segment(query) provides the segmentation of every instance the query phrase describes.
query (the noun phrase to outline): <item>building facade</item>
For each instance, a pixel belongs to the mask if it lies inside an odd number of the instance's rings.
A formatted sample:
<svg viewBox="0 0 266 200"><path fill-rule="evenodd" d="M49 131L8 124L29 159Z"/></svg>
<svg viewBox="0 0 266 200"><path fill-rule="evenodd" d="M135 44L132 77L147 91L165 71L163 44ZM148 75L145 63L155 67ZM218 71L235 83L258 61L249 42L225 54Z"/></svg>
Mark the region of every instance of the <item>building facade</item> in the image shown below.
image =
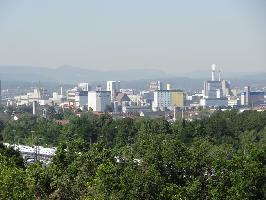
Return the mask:
<svg viewBox="0 0 266 200"><path fill-rule="evenodd" d="M221 98L223 96L222 91L222 85L221 81L204 81L204 94L205 98Z"/></svg>
<svg viewBox="0 0 266 200"><path fill-rule="evenodd" d="M77 91L75 94L75 106L78 107L83 108L81 107L87 106L88 102L88 91Z"/></svg>
<svg viewBox="0 0 266 200"><path fill-rule="evenodd" d="M100 112L104 112L106 108L106 107L111 105L111 92L109 91L89 91L88 94L88 109L90 109L90 108L94 111Z"/></svg>
<svg viewBox="0 0 266 200"><path fill-rule="evenodd" d="M110 91L111 93L111 101L114 101L116 96L116 93L119 92L120 92L120 81L107 81L107 91Z"/></svg>
<svg viewBox="0 0 266 200"><path fill-rule="evenodd" d="M226 80L222 80L221 84L222 86L223 97L224 96L230 96L231 94L231 86L230 82Z"/></svg>
<svg viewBox="0 0 266 200"><path fill-rule="evenodd" d="M162 82L160 81L151 81L149 85L149 91L152 91L163 90Z"/></svg>
<svg viewBox="0 0 266 200"><path fill-rule="evenodd" d="M17 105L28 105L32 103L34 101L38 102L39 104L40 100L47 100L49 99L49 95L47 90L42 88L36 88L38 89L34 89L33 92L30 92L25 95L15 96L14 98Z"/></svg>
<svg viewBox="0 0 266 200"><path fill-rule="evenodd" d="M167 108L179 107L183 108L185 105L186 94L182 91L178 90L157 90L159 91L154 91L154 99L152 105L152 109L155 111L160 110L164 110Z"/></svg>
<svg viewBox="0 0 266 200"><path fill-rule="evenodd" d="M207 107L227 107L228 105L228 99L226 98L216 98L210 99L212 98L202 98L204 99L200 99L200 106Z"/></svg>
<svg viewBox="0 0 266 200"><path fill-rule="evenodd" d="M241 105L243 106L252 107L261 105L265 103L265 93L262 91L251 91L250 93L250 89L249 87L245 87L244 90L245 91L241 93Z"/></svg>

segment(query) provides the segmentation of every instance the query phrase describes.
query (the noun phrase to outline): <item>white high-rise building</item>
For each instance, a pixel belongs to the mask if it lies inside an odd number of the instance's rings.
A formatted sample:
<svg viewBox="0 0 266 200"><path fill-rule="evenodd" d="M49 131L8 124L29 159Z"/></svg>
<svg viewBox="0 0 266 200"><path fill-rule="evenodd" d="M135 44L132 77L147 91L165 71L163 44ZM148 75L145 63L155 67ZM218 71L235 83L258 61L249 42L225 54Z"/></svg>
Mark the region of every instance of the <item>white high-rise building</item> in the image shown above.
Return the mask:
<svg viewBox="0 0 266 200"><path fill-rule="evenodd" d="M160 81L151 81L149 85L149 91L163 90L162 82Z"/></svg>
<svg viewBox="0 0 266 200"><path fill-rule="evenodd" d="M212 76L211 81L208 80L204 81L204 96L205 98L214 99L223 97L222 88L221 76L221 72L219 70L219 77L217 81L216 79L215 73L216 71L216 65L212 65Z"/></svg>
<svg viewBox="0 0 266 200"><path fill-rule="evenodd" d="M107 81L107 91L110 91L111 93L111 101L114 101L116 96L116 93L119 92L120 92L120 81Z"/></svg>
<svg viewBox="0 0 266 200"><path fill-rule="evenodd" d="M104 112L107 106L110 105L111 105L111 92L109 91L89 91L88 94L88 109L90 108L94 111L100 112Z"/></svg>
<svg viewBox="0 0 266 200"><path fill-rule="evenodd" d="M154 94L154 102L153 100L152 106L154 111L159 110L157 109L163 110L163 109L171 106L171 93L168 91L155 91Z"/></svg>

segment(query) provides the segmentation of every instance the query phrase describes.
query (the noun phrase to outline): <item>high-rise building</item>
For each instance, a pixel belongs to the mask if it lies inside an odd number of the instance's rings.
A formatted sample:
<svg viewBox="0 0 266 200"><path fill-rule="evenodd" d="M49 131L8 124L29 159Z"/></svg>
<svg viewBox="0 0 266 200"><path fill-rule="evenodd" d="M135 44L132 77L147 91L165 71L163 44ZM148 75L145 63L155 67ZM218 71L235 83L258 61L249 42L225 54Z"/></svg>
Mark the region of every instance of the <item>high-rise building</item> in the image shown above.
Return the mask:
<svg viewBox="0 0 266 200"><path fill-rule="evenodd" d="M208 80L204 81L204 97L207 98L213 99L220 98L224 95L222 91L221 73L219 70L219 77L217 81L215 76L216 72L216 65L212 65L212 76L211 81Z"/></svg>
<svg viewBox="0 0 266 200"><path fill-rule="evenodd" d="M245 105L250 106L250 86L246 86L244 87L245 97Z"/></svg>
<svg viewBox="0 0 266 200"><path fill-rule="evenodd" d="M231 87L230 82L226 80L223 80L221 81L222 87L223 96L230 96L231 94Z"/></svg>
<svg viewBox="0 0 266 200"><path fill-rule="evenodd" d="M157 90L159 91L154 91L154 100L152 104L152 107L154 111L161 110L165 110L163 109L167 108L171 106L171 92L170 94L169 90Z"/></svg>
<svg viewBox="0 0 266 200"><path fill-rule="evenodd" d="M171 94L171 106L173 106L183 108L185 105L186 98L186 94L182 91L170 90Z"/></svg>
<svg viewBox="0 0 266 200"><path fill-rule="evenodd" d="M120 92L120 81L107 81L107 91L110 91L111 93L111 101L114 101L117 93Z"/></svg>
<svg viewBox="0 0 266 200"><path fill-rule="evenodd" d="M94 111L100 112L104 112L106 108L106 107L111 105L111 92L109 91L89 91L88 94L88 109L90 109L90 108Z"/></svg>
<svg viewBox="0 0 266 200"><path fill-rule="evenodd" d="M76 93L78 90L76 86L75 88L68 90L67 91L67 100L69 104L70 105L74 106L75 104L76 98L75 100Z"/></svg>
<svg viewBox="0 0 266 200"><path fill-rule="evenodd" d="M151 81L149 85L149 91L163 90L162 82L160 81Z"/></svg>
<svg viewBox="0 0 266 200"><path fill-rule="evenodd" d="M75 93L75 107L77 107L82 108L82 107L87 105L88 103L88 91L78 91L76 92Z"/></svg>
<svg viewBox="0 0 266 200"><path fill-rule="evenodd" d="M265 93L262 91L251 91L250 94L250 104L252 107L257 106L264 105L265 103Z"/></svg>
<svg viewBox="0 0 266 200"><path fill-rule="evenodd" d="M249 106L251 105L250 102L250 86L246 86L245 85L244 90L241 94L241 105L245 106Z"/></svg>
<svg viewBox="0 0 266 200"><path fill-rule="evenodd" d="M250 87L249 86L245 86L247 87L244 87L244 91L241 94L241 105L245 106L249 106L252 107L261 105L265 103L265 97L264 99L265 93L262 91L250 91Z"/></svg>
<svg viewBox="0 0 266 200"><path fill-rule="evenodd" d="M78 86L75 87L71 89L67 90L67 100L69 104L70 105L78 107L81 107L87 104L87 94L90 89L89 84L87 83L79 83Z"/></svg>
<svg viewBox="0 0 266 200"><path fill-rule="evenodd" d="M182 108L185 106L185 102L186 96L184 92L179 90L156 90L158 91L154 91L154 100L152 104L152 107L154 111L157 110L164 110L165 108L174 107L178 107Z"/></svg>

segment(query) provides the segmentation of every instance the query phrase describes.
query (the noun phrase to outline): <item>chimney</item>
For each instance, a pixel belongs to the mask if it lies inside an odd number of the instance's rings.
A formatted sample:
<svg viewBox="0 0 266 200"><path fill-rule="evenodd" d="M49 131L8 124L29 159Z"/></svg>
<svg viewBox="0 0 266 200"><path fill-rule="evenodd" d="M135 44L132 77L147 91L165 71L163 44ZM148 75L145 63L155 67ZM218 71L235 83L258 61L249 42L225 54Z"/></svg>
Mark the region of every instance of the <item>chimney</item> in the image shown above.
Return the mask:
<svg viewBox="0 0 266 200"><path fill-rule="evenodd" d="M215 75L216 65L214 63L211 68L212 68L212 79L210 80L215 81Z"/></svg>
<svg viewBox="0 0 266 200"><path fill-rule="evenodd" d="M33 101L33 113L31 114L36 115L36 101Z"/></svg>

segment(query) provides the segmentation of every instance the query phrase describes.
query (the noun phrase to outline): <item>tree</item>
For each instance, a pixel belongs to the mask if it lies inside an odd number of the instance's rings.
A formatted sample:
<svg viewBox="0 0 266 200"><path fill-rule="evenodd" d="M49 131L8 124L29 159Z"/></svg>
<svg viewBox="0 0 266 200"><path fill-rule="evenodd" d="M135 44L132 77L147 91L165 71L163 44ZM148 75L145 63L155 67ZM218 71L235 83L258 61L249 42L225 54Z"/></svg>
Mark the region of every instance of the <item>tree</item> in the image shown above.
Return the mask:
<svg viewBox="0 0 266 200"><path fill-rule="evenodd" d="M15 163L11 160L10 161L7 157L0 155L0 199L13 200L23 200L34 199L33 186L34 180L27 173L27 172L22 169L16 167Z"/></svg>

